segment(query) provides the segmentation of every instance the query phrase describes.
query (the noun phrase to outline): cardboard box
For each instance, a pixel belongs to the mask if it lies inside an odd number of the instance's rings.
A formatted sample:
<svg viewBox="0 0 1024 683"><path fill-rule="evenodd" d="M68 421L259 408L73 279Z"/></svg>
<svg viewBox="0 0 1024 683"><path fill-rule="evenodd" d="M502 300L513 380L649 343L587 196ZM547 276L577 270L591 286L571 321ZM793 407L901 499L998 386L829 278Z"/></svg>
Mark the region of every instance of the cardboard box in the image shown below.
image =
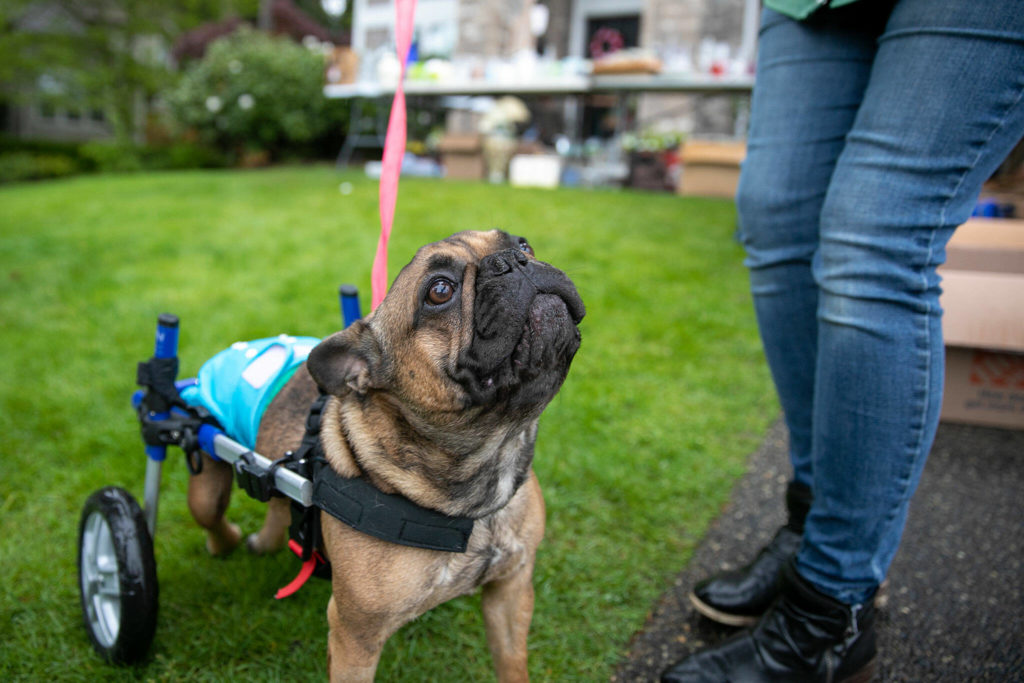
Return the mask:
<svg viewBox="0 0 1024 683"><path fill-rule="evenodd" d="M943 268L949 270L985 271L1024 274L1024 219L1012 219L972 218L955 232L947 246L947 260Z"/></svg>
<svg viewBox="0 0 1024 683"><path fill-rule="evenodd" d="M1024 354L986 351L982 349L955 347L947 347L945 369L946 376L941 416L942 421L973 424L1013 429L1024 429Z"/></svg>
<svg viewBox="0 0 1024 683"><path fill-rule="evenodd" d="M351 84L355 83L358 75L359 63L358 55L348 47L335 47L328 59L326 70L326 80L328 84Z"/></svg>
<svg viewBox="0 0 1024 683"><path fill-rule="evenodd" d="M940 268L943 291L940 302L944 310L943 329L946 346L946 379L941 418L946 421L961 422L1014 429L1024 429L1024 220L973 219L958 230L947 246L947 263Z"/></svg>
<svg viewBox="0 0 1024 683"><path fill-rule="evenodd" d="M943 327L946 346L972 347L998 351L1008 351L1024 353L1024 274L974 271L949 270L944 267L940 271L943 278L943 291L940 302L944 310Z"/></svg>
<svg viewBox="0 0 1024 683"><path fill-rule="evenodd" d="M445 178L478 180L483 179L487 173L483 153L482 137L478 134L460 134L458 135L446 135L439 143L442 164L445 168Z"/></svg>
<svg viewBox="0 0 1024 683"><path fill-rule="evenodd" d="M683 195L728 198L734 198L738 182L741 163L746 154L746 145L744 140L687 140L681 151L682 170L678 187L678 193Z"/></svg>

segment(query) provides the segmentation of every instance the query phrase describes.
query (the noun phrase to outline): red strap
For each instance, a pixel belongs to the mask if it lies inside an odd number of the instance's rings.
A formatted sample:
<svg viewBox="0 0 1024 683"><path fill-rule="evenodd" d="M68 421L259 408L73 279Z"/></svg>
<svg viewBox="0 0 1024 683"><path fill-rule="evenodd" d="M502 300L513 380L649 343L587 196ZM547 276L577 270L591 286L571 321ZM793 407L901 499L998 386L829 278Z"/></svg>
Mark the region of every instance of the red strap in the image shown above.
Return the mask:
<svg viewBox="0 0 1024 683"><path fill-rule="evenodd" d="M387 263L387 250L394 217L400 171L406 144L406 110L404 88L406 65L413 34L413 23L416 0L396 0L395 6L396 18L395 30L396 50L400 65L400 72L390 113L383 154L381 176L379 186L379 210L381 222L381 231L371 276L372 294L372 311L384 299L388 286Z"/></svg>
<svg viewBox="0 0 1024 683"><path fill-rule="evenodd" d="M298 575L287 585L279 590L275 595L275 599L282 599L290 596L296 592L303 586L313 573L318 562L324 562L319 554L315 550L309 559L303 562L302 566ZM289 540L289 547L297 556L302 557L302 547L294 540Z"/></svg>

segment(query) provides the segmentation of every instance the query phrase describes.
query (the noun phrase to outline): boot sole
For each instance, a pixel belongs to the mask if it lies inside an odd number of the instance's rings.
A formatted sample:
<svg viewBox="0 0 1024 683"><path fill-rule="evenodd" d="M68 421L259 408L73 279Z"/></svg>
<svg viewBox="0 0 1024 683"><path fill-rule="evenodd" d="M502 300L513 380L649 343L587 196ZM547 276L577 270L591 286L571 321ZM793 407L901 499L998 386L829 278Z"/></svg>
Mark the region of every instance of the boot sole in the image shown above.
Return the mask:
<svg viewBox="0 0 1024 683"><path fill-rule="evenodd" d="M849 676L843 679L838 683L868 683L874 679L876 673L877 663L877 658L871 658L861 669Z"/></svg>
<svg viewBox="0 0 1024 683"><path fill-rule="evenodd" d="M701 614L711 620L724 625L736 627L747 627L755 625L761 616L747 616L728 613L717 609L701 600L692 590L688 596L693 607ZM889 602L888 579L887 577L879 587L874 600L875 608L880 610L886 608ZM850 679L850 683L859 683L859 679Z"/></svg>
<svg viewBox="0 0 1024 683"><path fill-rule="evenodd" d="M757 623L759 616L746 616L727 613L717 609L701 600L695 593L690 592L688 597L694 608L701 614L711 620L724 625L736 627L744 627L751 626Z"/></svg>

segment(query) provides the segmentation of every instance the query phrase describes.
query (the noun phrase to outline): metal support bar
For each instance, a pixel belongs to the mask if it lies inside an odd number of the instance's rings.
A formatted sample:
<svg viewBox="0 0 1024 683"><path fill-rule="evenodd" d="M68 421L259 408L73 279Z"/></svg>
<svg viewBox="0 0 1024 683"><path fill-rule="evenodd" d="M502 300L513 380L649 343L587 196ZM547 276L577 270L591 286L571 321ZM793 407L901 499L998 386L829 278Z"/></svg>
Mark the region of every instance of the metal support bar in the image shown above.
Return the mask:
<svg viewBox="0 0 1024 683"><path fill-rule="evenodd" d="M151 539L155 536L155 528L163 461L166 456L166 447L161 445L147 445L145 447L147 459L144 494L144 515ZM158 318L154 354L155 358L173 358L177 356L179 319L175 316L170 314L160 314ZM151 419L159 420L169 418L169 412L150 413Z"/></svg>
<svg viewBox="0 0 1024 683"><path fill-rule="evenodd" d="M150 537L154 538L160 487L161 483L163 461L147 458L147 464L145 477L144 500L144 514Z"/></svg>
<svg viewBox="0 0 1024 683"><path fill-rule="evenodd" d="M200 428L199 441L204 450L220 460L233 464L245 454L250 453L252 465L262 471L268 470L273 462L269 459L252 451L242 444L235 441L211 425L204 425ZM313 500L313 483L308 479L290 470L280 467L275 472L274 485L276 489L286 496L306 507L311 507Z"/></svg>

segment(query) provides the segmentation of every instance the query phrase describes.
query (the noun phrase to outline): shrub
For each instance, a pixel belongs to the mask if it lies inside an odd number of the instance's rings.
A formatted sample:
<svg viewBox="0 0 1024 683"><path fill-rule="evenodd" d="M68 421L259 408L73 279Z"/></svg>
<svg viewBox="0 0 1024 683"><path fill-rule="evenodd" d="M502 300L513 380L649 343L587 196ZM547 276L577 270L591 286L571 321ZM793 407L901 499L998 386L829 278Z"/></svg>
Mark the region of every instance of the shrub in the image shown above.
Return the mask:
<svg viewBox="0 0 1024 683"><path fill-rule="evenodd" d="M101 140L82 143L57 141L23 140L0 135L0 183L61 177L82 172L128 172L153 170L226 167L229 162L222 153L208 146L188 141L165 142L161 144L137 145L127 141Z"/></svg>
<svg viewBox="0 0 1024 683"><path fill-rule="evenodd" d="M204 58L188 67L176 86L166 95L168 105L179 123L196 131L203 142L214 144L225 153L237 155L246 151L265 150L277 156L289 148L307 146L326 131L336 116L328 116L327 101L322 92L324 63L321 53L298 45L291 41L244 29L211 44Z"/></svg>
<svg viewBox="0 0 1024 683"><path fill-rule="evenodd" d="M51 140L18 138L8 135L0 134L0 153L21 152L26 152L34 154L57 155L77 159L80 142Z"/></svg>
<svg viewBox="0 0 1024 683"><path fill-rule="evenodd" d="M227 166L227 161L223 155L211 147L185 142L178 142L165 147L153 148L153 156L149 163L150 168L178 169L199 168L217 168Z"/></svg>
<svg viewBox="0 0 1024 683"><path fill-rule="evenodd" d="M79 149L79 153L87 169L102 172L129 172L145 170L156 170L223 167L227 165L227 161L221 153L206 146L188 142L179 142L163 145L153 145L141 146L126 142L110 141L97 141L83 144Z"/></svg>
<svg viewBox="0 0 1024 683"><path fill-rule="evenodd" d="M79 142L22 139L0 134L0 183L63 177L84 170L85 164L79 154Z"/></svg>
<svg viewBox="0 0 1024 683"><path fill-rule="evenodd" d="M80 169L75 159L69 156L61 154L37 154L25 151L18 152L0 153L0 183L6 183L27 180L45 179L62 177L76 173Z"/></svg>
<svg viewBox="0 0 1024 683"><path fill-rule="evenodd" d="M88 168L102 172L122 172L142 170L143 166L140 153L138 147L128 142L112 141L95 141L82 144L79 149L79 153Z"/></svg>

